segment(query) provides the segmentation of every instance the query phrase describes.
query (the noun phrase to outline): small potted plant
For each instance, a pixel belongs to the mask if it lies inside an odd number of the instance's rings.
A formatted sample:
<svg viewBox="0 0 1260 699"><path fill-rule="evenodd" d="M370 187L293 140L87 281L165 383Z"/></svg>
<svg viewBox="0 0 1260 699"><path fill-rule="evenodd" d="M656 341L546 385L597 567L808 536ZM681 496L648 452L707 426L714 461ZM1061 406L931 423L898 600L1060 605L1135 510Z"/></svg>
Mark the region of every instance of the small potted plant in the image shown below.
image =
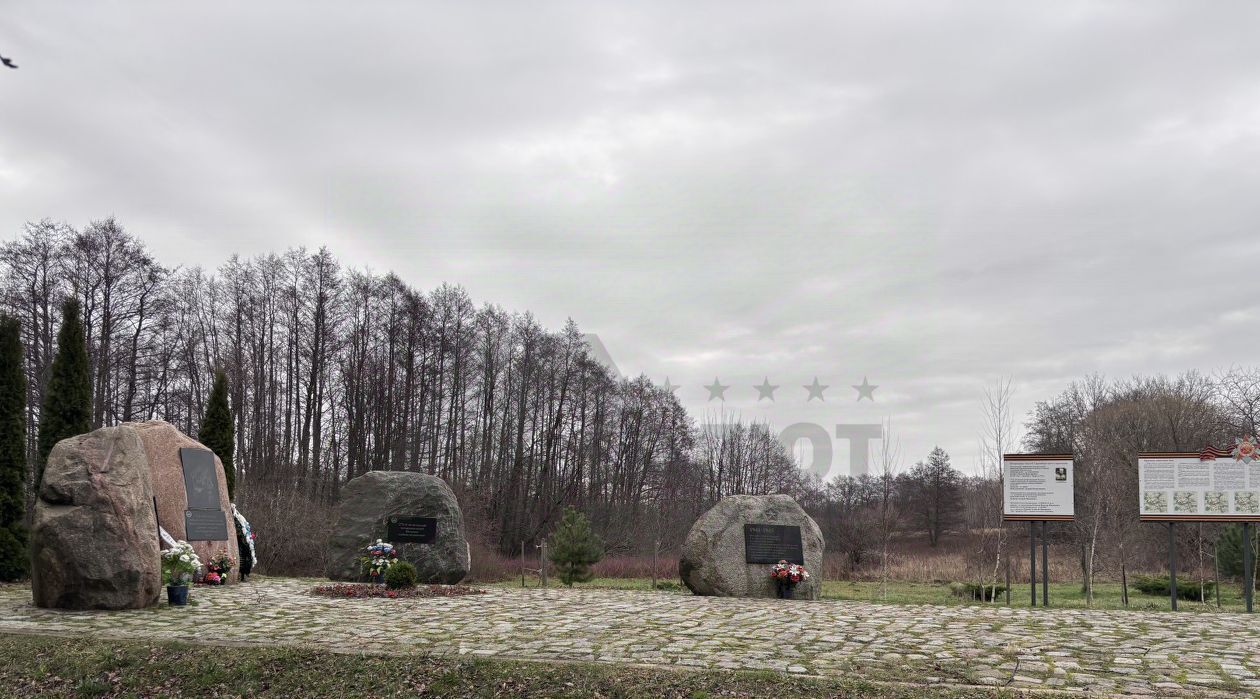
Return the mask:
<svg viewBox="0 0 1260 699"><path fill-rule="evenodd" d="M234 561L226 553L222 553L211 559L206 565L207 572L204 579L207 584L221 585L226 584L229 573L234 565Z"/></svg>
<svg viewBox="0 0 1260 699"><path fill-rule="evenodd" d="M771 577L775 581L777 598L792 599L795 585L809 578L809 574L803 565L790 564L785 560L781 560L771 568Z"/></svg>
<svg viewBox="0 0 1260 699"><path fill-rule="evenodd" d="M382 584L386 571L397 562L397 553L392 545L379 539L373 544L369 545L366 549L366 555L361 558L363 573L368 576L373 584Z"/></svg>
<svg viewBox="0 0 1260 699"><path fill-rule="evenodd" d="M162 567L163 577L167 585L168 603L173 606L182 606L188 604L188 596L189 584L201 566L197 555L190 544L182 540L175 543L175 547L162 551Z"/></svg>

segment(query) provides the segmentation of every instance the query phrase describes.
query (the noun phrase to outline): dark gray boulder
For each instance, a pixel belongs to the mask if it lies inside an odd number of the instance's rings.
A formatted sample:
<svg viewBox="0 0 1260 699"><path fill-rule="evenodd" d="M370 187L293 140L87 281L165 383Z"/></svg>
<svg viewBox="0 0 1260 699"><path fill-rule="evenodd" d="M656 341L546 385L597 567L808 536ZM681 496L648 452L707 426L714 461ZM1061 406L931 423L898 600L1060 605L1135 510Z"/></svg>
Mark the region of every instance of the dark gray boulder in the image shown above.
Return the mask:
<svg viewBox="0 0 1260 699"><path fill-rule="evenodd" d="M132 609L157 605L162 584L159 542L149 464L143 444L135 429L125 425L105 428L58 442L50 454L35 504L31 534L33 601L37 607L64 609Z"/></svg>
<svg viewBox="0 0 1260 699"><path fill-rule="evenodd" d="M470 554L464 528L462 513L454 493L442 479L427 474L401 471L371 471L350 481L343 487L337 514L329 540L325 573L332 580L349 581L362 580L361 559L365 554L365 548L378 539L386 540L387 520L392 515L433 517L437 525L436 539L432 544L392 542L400 558L415 565L420 583L456 584L465 578L469 570Z"/></svg>
<svg viewBox="0 0 1260 699"><path fill-rule="evenodd" d="M745 556L744 524L766 524L796 526L800 528L805 567L810 574L809 580L799 583L794 590L794 597L800 599L818 599L821 591L824 539L818 526L791 497L784 495L736 495L726 497L700 517L689 532L680 554L679 573L684 584L696 595L739 597L776 597L775 585L770 576L771 564L747 564Z"/></svg>

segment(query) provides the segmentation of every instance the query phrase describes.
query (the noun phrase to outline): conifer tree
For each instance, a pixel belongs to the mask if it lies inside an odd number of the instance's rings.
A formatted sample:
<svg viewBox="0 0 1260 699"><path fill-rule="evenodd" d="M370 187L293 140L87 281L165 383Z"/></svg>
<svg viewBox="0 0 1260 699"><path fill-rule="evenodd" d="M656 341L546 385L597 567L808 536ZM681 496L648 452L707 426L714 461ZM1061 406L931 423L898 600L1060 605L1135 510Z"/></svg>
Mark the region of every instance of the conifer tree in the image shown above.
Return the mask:
<svg viewBox="0 0 1260 699"><path fill-rule="evenodd" d="M91 412L92 394L89 364L80 304L76 298L69 298L63 305L63 319L58 335L57 352L51 365L49 382L45 393L40 415L38 442L39 456L35 486L38 490L47 459L54 446L61 440L88 432L91 428Z"/></svg>
<svg viewBox="0 0 1260 699"><path fill-rule="evenodd" d="M198 434L198 440L218 456L224 468L228 492L229 501L234 501L235 474L234 463L234 425L229 403L229 388L226 373L219 369L216 371L204 418Z"/></svg>
<svg viewBox="0 0 1260 699"><path fill-rule="evenodd" d="M1216 554L1219 562L1221 574L1229 576L1243 576L1244 546L1249 543L1252 549L1253 561L1257 561L1257 557L1260 553L1254 540L1250 542L1244 542L1243 535L1243 527L1239 524L1230 524L1223 529L1218 541Z"/></svg>
<svg viewBox="0 0 1260 699"><path fill-rule="evenodd" d="M28 568L27 537L24 525L26 469L26 382L23 367L23 352L20 322L15 318L0 315L0 581L11 582L25 578Z"/></svg>
<svg viewBox="0 0 1260 699"><path fill-rule="evenodd" d="M576 582L588 582L594 577L589 567L603 558L603 543L592 531L588 520L584 514L573 508L568 507L560 524L553 534L551 551L549 557L556 566L562 582L567 586L571 586Z"/></svg>

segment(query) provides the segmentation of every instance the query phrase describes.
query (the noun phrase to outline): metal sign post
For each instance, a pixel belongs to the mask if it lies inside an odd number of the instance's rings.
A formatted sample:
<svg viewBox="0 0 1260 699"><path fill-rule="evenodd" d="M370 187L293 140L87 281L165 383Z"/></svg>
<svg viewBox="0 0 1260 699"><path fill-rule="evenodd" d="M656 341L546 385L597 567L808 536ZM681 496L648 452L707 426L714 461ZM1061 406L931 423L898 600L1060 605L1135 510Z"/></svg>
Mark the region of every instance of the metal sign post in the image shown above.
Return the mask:
<svg viewBox="0 0 1260 699"><path fill-rule="evenodd" d="M1048 607L1048 556L1047 525L1047 521L1041 521L1041 528L1042 558L1042 607Z"/></svg>
<svg viewBox="0 0 1260 699"><path fill-rule="evenodd" d="M1255 564L1252 547L1251 522L1244 522L1242 538L1243 542L1243 574L1244 596L1247 613L1253 612L1253 601L1255 582Z"/></svg>
<svg viewBox="0 0 1260 699"><path fill-rule="evenodd" d="M1175 522L1171 521L1168 524L1169 539L1168 537L1169 563L1170 593L1171 610L1176 611L1178 608L1178 601L1176 577L1176 553L1175 530Z"/></svg>
<svg viewBox="0 0 1260 699"><path fill-rule="evenodd" d="M1036 522L1029 520L1030 548L1030 574L1031 596L1030 606L1034 608L1037 604L1037 579L1036 546Z"/></svg>

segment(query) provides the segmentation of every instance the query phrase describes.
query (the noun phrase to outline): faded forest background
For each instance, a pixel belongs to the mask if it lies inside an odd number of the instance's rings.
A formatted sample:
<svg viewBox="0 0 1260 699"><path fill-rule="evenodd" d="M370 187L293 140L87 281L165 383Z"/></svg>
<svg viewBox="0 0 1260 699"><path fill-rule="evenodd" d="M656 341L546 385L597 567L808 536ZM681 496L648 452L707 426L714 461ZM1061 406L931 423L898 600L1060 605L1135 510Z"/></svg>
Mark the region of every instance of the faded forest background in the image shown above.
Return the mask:
<svg viewBox="0 0 1260 699"><path fill-rule="evenodd" d="M28 460L35 464L38 418L65 297L80 299L92 371L92 426L162 418L192 436L198 432L216 367L229 377L236 438L236 501L256 529L262 573L321 574L323 542L342 484L369 470L418 470L445 478L458 495L473 542L474 578L512 576L522 545L531 557L570 505L587 513L609 550L597 573L615 575L673 575L674 553L697 516L726 494L784 492L794 497L820 522L828 543L828 578L970 581L984 586L1027 576L1027 525L1003 525L999 456L1005 451L1073 452L1076 456L1077 521L1052 528L1055 579L1113 580L1164 565L1166 529L1138 522L1136 454L1148 450L1195 450L1255 433L1260 407L1260 372L1249 368L1114 380L1086 376L1024 416L1011 415L1012 384L999 381L976 395L976 430L984 448L978 475L963 475L942 449L918 456L898 452L895 425L888 425L870 476L823 481L799 469L770 426L721 418L717 427L700 428L673 395L644 378L619 379L590 357L577 325L545 329L530 315L475 301L457 285L417 291L395 276L347 269L326 248L228 260L216 270L166 267L112 217L77 228L48 220L30 223L0 249L1 310L21 320L28 386ZM1235 568L1226 526L1183 525L1184 566Z"/></svg>

